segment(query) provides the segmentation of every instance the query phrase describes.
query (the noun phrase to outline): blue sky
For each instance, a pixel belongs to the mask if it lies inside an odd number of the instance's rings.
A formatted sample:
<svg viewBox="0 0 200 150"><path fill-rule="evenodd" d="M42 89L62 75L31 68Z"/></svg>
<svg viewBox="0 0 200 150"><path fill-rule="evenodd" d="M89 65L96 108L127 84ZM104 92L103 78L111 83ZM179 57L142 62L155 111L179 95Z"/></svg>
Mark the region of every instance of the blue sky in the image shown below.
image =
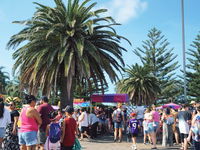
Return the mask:
<svg viewBox="0 0 200 150"><path fill-rule="evenodd" d="M116 21L122 24L121 26L116 28L118 33L128 38L132 43L132 47L125 42L121 42L123 47L127 48L128 52L124 53L123 57L127 65L129 65L140 62L138 58L133 54L132 50L137 47L140 47L142 40L146 40L148 31L149 30L154 27L161 30L170 43L170 48L174 47L174 53L178 55L177 60L181 66L180 69L182 68L182 55L181 32L181 0L91 0L98 2L97 8L106 8L109 10L108 15L113 16ZM10 73L12 72L12 67L14 63L12 59L12 54L14 50L7 50L6 45L12 35L18 33L23 27L23 26L12 24L12 21L18 20L22 20L27 19L31 17L35 10L35 6L32 2L37 2L51 6L54 6L53 0L0 0L0 66L4 66L6 71ZM199 12L200 0L185 0L185 23L186 45L186 49L190 48L191 41L193 41L200 30L200 17ZM114 92L114 86L110 84L109 92L112 93ZM68 0L64 0L65 2Z"/></svg>

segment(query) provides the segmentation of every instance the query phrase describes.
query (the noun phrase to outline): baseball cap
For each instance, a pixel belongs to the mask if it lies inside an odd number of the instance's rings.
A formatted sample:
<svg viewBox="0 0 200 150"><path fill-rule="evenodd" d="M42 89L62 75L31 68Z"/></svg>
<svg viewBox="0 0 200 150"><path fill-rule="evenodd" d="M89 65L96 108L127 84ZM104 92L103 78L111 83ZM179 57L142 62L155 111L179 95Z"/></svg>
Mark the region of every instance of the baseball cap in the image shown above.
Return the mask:
<svg viewBox="0 0 200 150"><path fill-rule="evenodd" d="M136 115L137 114L133 112L129 115L132 117L135 117Z"/></svg>

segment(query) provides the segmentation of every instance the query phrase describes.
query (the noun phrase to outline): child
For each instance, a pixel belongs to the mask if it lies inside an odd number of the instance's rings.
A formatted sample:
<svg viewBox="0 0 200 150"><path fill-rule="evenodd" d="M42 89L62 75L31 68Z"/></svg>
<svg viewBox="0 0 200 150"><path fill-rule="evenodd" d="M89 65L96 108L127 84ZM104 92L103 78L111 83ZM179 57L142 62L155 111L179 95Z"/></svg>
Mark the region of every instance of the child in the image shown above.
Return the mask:
<svg viewBox="0 0 200 150"><path fill-rule="evenodd" d="M47 139L45 145L45 150L60 150L60 143L61 131L61 127L57 119L57 117L58 113L55 111L51 112L50 111L49 118L51 122L47 127L46 130ZM54 134L56 135L51 135ZM52 139L54 140L51 140Z"/></svg>
<svg viewBox="0 0 200 150"><path fill-rule="evenodd" d="M65 111L66 117L63 122L62 134L63 132L61 139L61 150L72 150L75 142L76 136L75 136L77 132L77 124L75 120L72 116L74 111L73 107L69 106L66 106Z"/></svg>
<svg viewBox="0 0 200 150"><path fill-rule="evenodd" d="M146 142L148 134L148 128L146 119L144 119L143 124L144 137L143 141L144 139L144 144L146 144Z"/></svg>
<svg viewBox="0 0 200 150"><path fill-rule="evenodd" d="M129 124L130 118L128 115L127 123L126 121L127 126L126 130L127 142L130 142L132 137L131 136Z"/></svg>
<svg viewBox="0 0 200 150"><path fill-rule="evenodd" d="M132 148L134 150L136 150L137 149L136 144L136 138L138 135L139 122L136 118L136 113L131 113L130 116L131 118L129 122L130 133L131 133L133 143Z"/></svg>

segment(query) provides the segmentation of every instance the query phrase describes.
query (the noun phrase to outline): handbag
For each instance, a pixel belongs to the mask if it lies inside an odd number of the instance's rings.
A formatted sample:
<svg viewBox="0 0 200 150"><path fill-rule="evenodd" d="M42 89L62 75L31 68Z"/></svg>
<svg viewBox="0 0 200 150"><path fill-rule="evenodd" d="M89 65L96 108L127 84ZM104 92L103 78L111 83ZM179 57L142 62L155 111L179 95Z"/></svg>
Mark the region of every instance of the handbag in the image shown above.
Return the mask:
<svg viewBox="0 0 200 150"><path fill-rule="evenodd" d="M78 139L76 137L75 142L73 148L73 150L81 150L81 148L82 148L80 143Z"/></svg>

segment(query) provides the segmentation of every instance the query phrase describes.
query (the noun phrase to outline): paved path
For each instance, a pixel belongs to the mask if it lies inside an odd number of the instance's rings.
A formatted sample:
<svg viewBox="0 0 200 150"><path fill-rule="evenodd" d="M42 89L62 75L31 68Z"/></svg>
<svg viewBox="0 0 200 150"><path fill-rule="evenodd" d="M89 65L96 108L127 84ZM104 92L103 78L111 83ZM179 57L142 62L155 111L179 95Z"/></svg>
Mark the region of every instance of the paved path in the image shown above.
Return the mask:
<svg viewBox="0 0 200 150"><path fill-rule="evenodd" d="M131 150L131 143L125 142L126 138L122 143L114 143L113 141L113 137L111 136L103 136L92 142L87 141L87 139L86 139L83 141L81 141L81 144L83 148L83 150ZM142 142L142 138L140 138L138 139L137 150L147 150L151 149L151 145L147 144L148 145L144 145ZM160 145L162 144L158 144L157 147L160 150L176 150L180 148L180 146L175 146L168 148L164 148Z"/></svg>

